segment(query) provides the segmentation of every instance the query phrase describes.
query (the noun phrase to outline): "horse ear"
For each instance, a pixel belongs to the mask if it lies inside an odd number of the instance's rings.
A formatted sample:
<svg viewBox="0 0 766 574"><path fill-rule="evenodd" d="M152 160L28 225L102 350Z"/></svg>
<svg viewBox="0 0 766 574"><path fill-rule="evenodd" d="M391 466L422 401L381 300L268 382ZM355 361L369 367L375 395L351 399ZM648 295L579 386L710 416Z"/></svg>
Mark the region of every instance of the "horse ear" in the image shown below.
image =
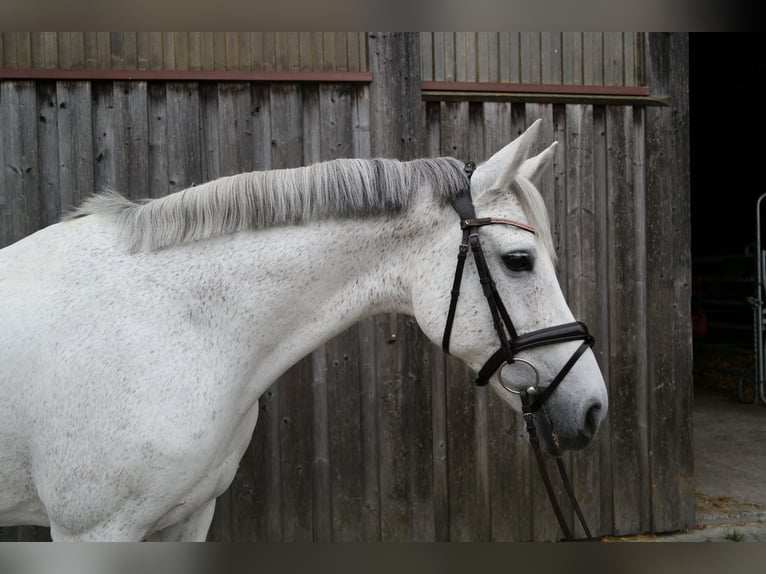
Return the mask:
<svg viewBox="0 0 766 574"><path fill-rule="evenodd" d="M488 193L504 192L508 190L523 164L527 158L532 145L537 138L541 122L539 118L523 133L500 150L478 167L472 179L472 187L478 191L478 195L473 198L476 200Z"/></svg>
<svg viewBox="0 0 766 574"><path fill-rule="evenodd" d="M535 184L539 183L539 178L550 165L553 159L557 143L554 141L550 146L538 155L528 159L520 166L518 173Z"/></svg>

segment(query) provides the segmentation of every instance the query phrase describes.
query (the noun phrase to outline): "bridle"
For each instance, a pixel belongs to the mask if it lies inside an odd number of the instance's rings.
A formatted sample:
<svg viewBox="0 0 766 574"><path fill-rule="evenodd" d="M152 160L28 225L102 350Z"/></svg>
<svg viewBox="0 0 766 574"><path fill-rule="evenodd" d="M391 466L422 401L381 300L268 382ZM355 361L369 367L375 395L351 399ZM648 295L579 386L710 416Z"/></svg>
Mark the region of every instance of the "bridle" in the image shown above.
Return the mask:
<svg viewBox="0 0 766 574"><path fill-rule="evenodd" d="M476 167L474 163L468 162L464 165L469 185L453 199L452 204L459 216L463 235L459 250L449 309L442 344L443 351L449 354L450 339L458 302L464 267L469 248L473 254L483 292L488 304L500 346L479 371L476 384L483 387L495 373L514 363L523 363L535 373L536 384L520 390L509 387L500 379L501 385L509 392L519 395L526 427L550 501L559 523L567 539L573 538L556 498L545 466L534 421L535 413L541 409L581 356L594 345L594 340L583 322L572 322L520 334L516 330L493 281L479 238L479 228L489 225L507 225L535 234L536 230L532 226L514 220L495 218L477 218L470 191L470 179ZM521 351L533 348L577 340L583 341L548 385L541 389L539 372L531 362L516 356ZM592 540L591 534L576 500L561 458L558 454L555 459L564 484L573 506L588 539ZM550 440L556 441L555 434L551 433Z"/></svg>

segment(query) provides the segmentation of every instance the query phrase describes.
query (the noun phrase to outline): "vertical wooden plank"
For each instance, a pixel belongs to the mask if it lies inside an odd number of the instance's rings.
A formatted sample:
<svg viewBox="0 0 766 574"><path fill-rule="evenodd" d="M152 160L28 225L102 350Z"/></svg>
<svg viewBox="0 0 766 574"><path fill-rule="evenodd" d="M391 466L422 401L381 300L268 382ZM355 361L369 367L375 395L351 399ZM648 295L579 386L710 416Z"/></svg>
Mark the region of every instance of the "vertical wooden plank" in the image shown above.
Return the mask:
<svg viewBox="0 0 766 574"><path fill-rule="evenodd" d="M59 45L57 32L46 32L41 35L42 66L47 69L60 68L64 67L59 63Z"/></svg>
<svg viewBox="0 0 766 574"><path fill-rule="evenodd" d="M44 227L58 221L61 214L61 198L59 192L59 141L57 135L57 118L58 104L56 96L56 84L52 82L37 82L37 100L39 110L37 128L38 153L39 153L40 214L39 227Z"/></svg>
<svg viewBox="0 0 766 574"><path fill-rule="evenodd" d="M137 69L138 64L137 39L137 33L133 32L125 32L123 35L124 57L124 65L126 69Z"/></svg>
<svg viewBox="0 0 766 574"><path fill-rule="evenodd" d="M39 165L37 123L38 111L36 90L33 82L1 82L0 90L0 132L3 168L0 174L0 245L4 246L16 241L38 229L40 220Z"/></svg>
<svg viewBox="0 0 766 574"><path fill-rule="evenodd" d="M552 32L550 33L543 33L542 37L545 41L542 48L542 52L544 57L543 83L561 84L563 81L563 34L559 32Z"/></svg>
<svg viewBox="0 0 766 574"><path fill-rule="evenodd" d="M237 38L239 59L238 64L238 69L242 71L248 71L252 70L252 62L251 58L252 54L251 39L251 35L246 32L237 32Z"/></svg>
<svg viewBox="0 0 766 574"><path fill-rule="evenodd" d="M213 43L212 62L213 70L222 71L227 69L227 58L226 35L224 32L214 32L212 37Z"/></svg>
<svg viewBox="0 0 766 574"><path fill-rule="evenodd" d="M579 85L583 83L582 71L582 33L578 32L564 32L562 35L562 80L565 85Z"/></svg>
<svg viewBox="0 0 766 574"><path fill-rule="evenodd" d="M286 33L280 32L274 34L274 63L276 71L284 71L288 69L288 61L287 38Z"/></svg>
<svg viewBox="0 0 766 574"><path fill-rule="evenodd" d="M175 64L175 69L181 71L185 71L189 70L190 64L190 57L189 52L190 48L189 43L189 36L188 32L175 32L173 35L173 49Z"/></svg>
<svg viewBox="0 0 766 574"><path fill-rule="evenodd" d="M348 71L353 72L361 71L363 66L360 60L361 54L360 42L364 41L365 37L358 33L348 33L347 40L347 49Z"/></svg>
<svg viewBox="0 0 766 574"><path fill-rule="evenodd" d="M215 37L213 32L202 32L202 61L201 65L203 70L215 70Z"/></svg>
<svg viewBox="0 0 766 574"><path fill-rule="evenodd" d="M163 33L159 32L151 32L149 35L149 69L154 70L158 70L163 69L164 65L163 46Z"/></svg>
<svg viewBox="0 0 766 574"><path fill-rule="evenodd" d="M138 69L142 70L146 70L150 68L150 35L146 32L138 32L136 39L136 64Z"/></svg>
<svg viewBox="0 0 766 574"><path fill-rule="evenodd" d="M58 106L57 121L59 160L59 190L60 204L62 212L67 211L80 204L85 197L94 192L94 167L91 82L57 82L57 102Z"/></svg>
<svg viewBox="0 0 766 574"><path fill-rule="evenodd" d="M370 67L369 49L368 38L368 34L364 32L358 32L359 41L358 43L359 47L359 51L360 71L369 71Z"/></svg>
<svg viewBox="0 0 766 574"><path fill-rule="evenodd" d="M202 69L203 54L202 56L203 45L202 32L188 32L188 69L192 71L198 71Z"/></svg>
<svg viewBox="0 0 766 574"><path fill-rule="evenodd" d="M263 33L257 32L253 32L251 35L251 48L252 52L251 59L253 71L261 71L265 68L263 67L264 55L264 44Z"/></svg>
<svg viewBox="0 0 766 574"><path fill-rule="evenodd" d="M43 52L43 41L44 33L38 32L28 33L29 41L29 58L31 67L39 69L44 67L43 60L44 57Z"/></svg>
<svg viewBox="0 0 766 574"><path fill-rule="evenodd" d="M674 149L673 185L669 188L675 191L672 226L673 232L673 296L675 303L673 310L674 376L677 391L669 407L677 413L676 448L670 457L676 466L669 465L665 468L666 484L672 485L667 500L680 501L673 517L662 524L657 521L657 531L690 528L695 524L695 491L694 480L692 356L691 323L691 232L690 207L691 196L690 173L689 42L689 34L675 33L670 35L670 70L667 76L671 83L669 90L675 113L671 114L672 128L665 133L673 138L665 149Z"/></svg>
<svg viewBox="0 0 766 574"><path fill-rule="evenodd" d="M122 127L123 131L120 138L124 167L124 177L118 179L119 189L128 197L139 199L147 197L149 193L149 151L148 147L149 133L148 100L147 82L115 82L116 99L121 101L120 108L123 114Z"/></svg>
<svg viewBox="0 0 766 574"><path fill-rule="evenodd" d="M322 67L322 71L335 71L336 53L335 36L333 32L323 33L323 51L322 58L323 62Z"/></svg>
<svg viewBox="0 0 766 574"><path fill-rule="evenodd" d="M176 50L176 32L163 32L161 37L163 64L162 69L167 70L177 70L176 61L177 57Z"/></svg>
<svg viewBox="0 0 766 574"><path fill-rule="evenodd" d="M111 32L109 35L109 45L110 61L107 68L114 69L124 69L124 51L123 36L121 32Z"/></svg>
<svg viewBox="0 0 766 574"><path fill-rule="evenodd" d="M477 34L476 32L470 32L468 33L463 33L465 40L465 76L468 81L477 81L479 73L478 68L478 57Z"/></svg>
<svg viewBox="0 0 766 574"><path fill-rule="evenodd" d="M200 84L200 117L202 162L201 163L201 181L206 182L211 181L221 176L221 157L223 153L220 146L219 137L220 130L219 95L217 84L205 82Z"/></svg>
<svg viewBox="0 0 766 574"><path fill-rule="evenodd" d="M85 67L88 69L92 69L97 67L97 34L94 32L84 32L84 55Z"/></svg>
<svg viewBox="0 0 766 574"><path fill-rule="evenodd" d="M433 495L433 470L432 459L433 447L432 424L432 382L439 369L434 371L430 358L434 355L433 345L419 328L413 317L401 315L398 318L400 332L405 336L400 342L405 346L403 354L404 364L403 380L404 400L402 411L402 439L407 442L408 484L413 533L410 540L417 542L432 541L435 535Z"/></svg>
<svg viewBox="0 0 766 574"><path fill-rule="evenodd" d="M111 33L107 32L96 32L96 63L98 69L109 69L111 62Z"/></svg>
<svg viewBox="0 0 766 574"><path fill-rule="evenodd" d="M296 71L300 69L300 46L298 33L294 32L287 32L283 34L284 38L283 44L285 52L283 58L284 71Z"/></svg>
<svg viewBox="0 0 766 574"><path fill-rule="evenodd" d="M299 61L299 66L301 71L311 71L313 62L311 44L312 36L310 32L301 32L298 39Z"/></svg>
<svg viewBox="0 0 766 574"><path fill-rule="evenodd" d="M603 57L604 62L603 66L604 72L604 77L603 81L604 85L615 86L619 86L624 85L624 69L623 46L623 40L622 33L618 32L604 32L603 35L604 40Z"/></svg>
<svg viewBox="0 0 766 574"><path fill-rule="evenodd" d="M345 72L349 71L348 46L348 39L349 33L343 32L335 32L335 39L336 53L334 70L340 72Z"/></svg>
<svg viewBox="0 0 766 574"><path fill-rule="evenodd" d="M452 32L448 32L443 35L444 43L444 81L457 81L458 77L456 71L456 33Z"/></svg>
<svg viewBox="0 0 766 574"><path fill-rule="evenodd" d="M361 460L363 491L361 501L363 511L359 526L361 531L359 537L365 541L381 541L380 518L380 473L378 419L377 410L378 396L376 360L375 319L369 318L360 322L357 327L359 354L359 370L361 445Z"/></svg>
<svg viewBox="0 0 766 574"><path fill-rule="evenodd" d="M263 32L263 70L268 72L276 70L275 60L276 62L275 47L275 33L271 32Z"/></svg>
<svg viewBox="0 0 766 574"><path fill-rule="evenodd" d="M310 71L317 71L322 70L324 63L324 57L323 34L320 32L311 32L310 35L308 48L311 54L310 57Z"/></svg>
<svg viewBox="0 0 766 574"><path fill-rule="evenodd" d="M251 97L249 84L243 83L233 83L223 82L218 84L218 96L219 130L218 135L221 175L232 175L253 170L253 145L251 119Z"/></svg>
<svg viewBox="0 0 766 574"><path fill-rule="evenodd" d="M68 55L69 53L69 59L68 64L70 68L77 69L85 67L85 38L83 33L79 32L74 33L62 33L62 36L66 36L68 38L69 46Z"/></svg>
<svg viewBox="0 0 766 574"><path fill-rule="evenodd" d="M610 357L612 345L610 334L610 310L613 303L610 293L610 238L608 225L607 166L606 110L604 106L593 106L593 173L595 220L595 241L596 289L593 295L596 300L596 317L591 327L599 342L593 349L605 378L611 402L612 383ZM614 481L622 479L614 474L613 467L611 429L614 415L612 414L599 431L600 453L600 467L599 472L602 486L600 504L601 532L614 532L614 502L612 492ZM615 411L610 403L610 413Z"/></svg>
<svg viewBox="0 0 766 574"><path fill-rule="evenodd" d="M566 114L565 110L566 106L554 104L552 108L552 139L548 140L543 136L542 146L547 146L555 141L560 143L556 148L552 165L550 169L553 175L552 186L552 203L555 211L551 219L558 262L557 274L564 296L567 297L568 256L569 220L567 216L566 191Z"/></svg>
<svg viewBox="0 0 766 574"><path fill-rule="evenodd" d="M476 32L476 48L475 52L476 62L476 81L483 82L488 82L491 74L490 67L490 51L489 38L495 34L493 33L481 32Z"/></svg>
<svg viewBox="0 0 766 574"><path fill-rule="evenodd" d="M446 79L445 60L445 32L433 32L433 80L438 81L442 81Z"/></svg>
<svg viewBox="0 0 766 574"><path fill-rule="evenodd" d="M114 88L112 83L93 84L92 90L94 102L93 120L94 140L95 177L94 183L97 190L110 189L117 189L114 164L115 151L117 146L115 140Z"/></svg>
<svg viewBox="0 0 766 574"><path fill-rule="evenodd" d="M433 54L433 39L434 33L430 32L420 32L421 54L421 76L423 81L429 81L433 80L434 55Z"/></svg>
<svg viewBox="0 0 766 574"><path fill-rule="evenodd" d="M270 169L272 165L271 111L270 92L268 84L251 83L251 108L250 113L252 117L251 121L253 158L253 169L258 170Z"/></svg>
<svg viewBox="0 0 766 574"><path fill-rule="evenodd" d="M648 484L648 472L641 447L646 437L642 435L638 413L641 395L646 392L646 381L637 379L636 355L624 351L635 348L637 325L642 319L636 315L636 258L635 247L636 235L633 205L632 150L628 136L629 126L624 109L610 106L606 111L607 188L610 267L609 271L610 301L609 323L611 378L609 382L611 407L620 414L619 421L613 422L611 433L614 481L613 488L615 533L634 533L648 527L646 509L648 502L643 495L643 485Z"/></svg>
<svg viewBox="0 0 766 574"><path fill-rule="evenodd" d="M487 81L492 82L497 82L501 81L500 76L500 71L499 66L500 66L499 43L499 32L488 33L488 44L487 48L488 56L488 76Z"/></svg>
<svg viewBox="0 0 766 574"><path fill-rule="evenodd" d="M224 44L224 51L225 55L224 60L224 70L235 70L239 69L238 32L223 32Z"/></svg>
<svg viewBox="0 0 766 574"><path fill-rule="evenodd" d="M637 80L637 59L636 45L638 33L634 32L625 32L622 34L623 40L623 65L624 69L623 80L623 85L628 86L634 86L638 85Z"/></svg>
<svg viewBox="0 0 766 574"><path fill-rule="evenodd" d="M512 38L517 37L514 33L508 32L498 32L499 36L498 40L499 44L499 81L504 82L512 82L512 71L518 68L513 60L512 45Z"/></svg>
<svg viewBox="0 0 766 574"><path fill-rule="evenodd" d="M649 343L649 408L652 496L652 529L658 531L690 527L694 518L693 467L691 421L692 386L691 382L690 297L690 260L688 110L688 37L681 34L650 34L648 43L649 57L647 70L653 92L672 96L672 109L646 110L645 132L647 251L653 254L652 265L647 268L648 320L651 324L661 318L666 326L663 330L654 329Z"/></svg>
<svg viewBox="0 0 766 574"><path fill-rule="evenodd" d="M603 33L597 32L583 33L583 76L584 84L589 85L603 85L604 77L603 46Z"/></svg>
<svg viewBox="0 0 766 574"><path fill-rule="evenodd" d="M167 83L167 111L168 180L169 191L174 192L202 182L200 128L200 109L198 83L194 82L176 83Z"/></svg>
<svg viewBox="0 0 766 574"><path fill-rule="evenodd" d="M4 55L4 65L10 68L17 68L19 67L18 63L16 41L16 33L12 32L3 32L3 46L2 50Z"/></svg>
<svg viewBox="0 0 766 574"><path fill-rule="evenodd" d="M314 470L313 493L313 526L314 540L324 542L332 540L332 511L331 488L331 472L329 454L329 416L327 400L327 357L323 346L311 354L312 376L312 396L314 403L314 417L313 421L314 451L313 466Z"/></svg>
<svg viewBox="0 0 766 574"><path fill-rule="evenodd" d="M462 32L455 32L454 34L455 48L455 82L474 80L468 77L468 56L467 52L468 48L467 43L467 39L468 33Z"/></svg>
<svg viewBox="0 0 766 574"><path fill-rule="evenodd" d="M540 36L538 32L524 32L520 34L520 79L521 83L541 83L541 65L540 42Z"/></svg>
<svg viewBox="0 0 766 574"><path fill-rule="evenodd" d="M148 118L149 128L148 132L149 142L149 185L150 197L162 197L170 192L168 169L167 92L165 83L153 82L148 85L148 101L149 109Z"/></svg>
<svg viewBox="0 0 766 574"><path fill-rule="evenodd" d="M15 32L15 40L17 64L19 68L28 68L32 67L31 33L27 32Z"/></svg>

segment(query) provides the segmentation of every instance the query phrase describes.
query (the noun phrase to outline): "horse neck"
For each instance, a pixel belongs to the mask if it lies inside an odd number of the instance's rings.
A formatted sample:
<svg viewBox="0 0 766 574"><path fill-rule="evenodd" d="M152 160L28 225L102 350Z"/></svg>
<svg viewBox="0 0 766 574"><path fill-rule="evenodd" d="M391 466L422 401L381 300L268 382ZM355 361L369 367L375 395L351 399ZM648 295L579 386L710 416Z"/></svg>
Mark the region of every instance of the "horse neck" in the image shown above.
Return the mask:
<svg viewBox="0 0 766 574"><path fill-rule="evenodd" d="M198 249L191 245L179 250L200 258L199 264L190 266L188 261L181 266L203 270L201 275L188 278L188 288L196 291L192 300L207 298L208 312L227 319L220 322L223 336L243 346L243 352L259 354L255 361L269 365L262 375L265 379L274 378L309 352L358 321L373 314L387 312L412 313L408 271L413 268L416 255L412 246L422 247L426 240L417 235L424 233L413 212L404 215L356 220L328 220L299 226L281 227L241 233L201 242ZM211 297L217 307L210 306Z"/></svg>

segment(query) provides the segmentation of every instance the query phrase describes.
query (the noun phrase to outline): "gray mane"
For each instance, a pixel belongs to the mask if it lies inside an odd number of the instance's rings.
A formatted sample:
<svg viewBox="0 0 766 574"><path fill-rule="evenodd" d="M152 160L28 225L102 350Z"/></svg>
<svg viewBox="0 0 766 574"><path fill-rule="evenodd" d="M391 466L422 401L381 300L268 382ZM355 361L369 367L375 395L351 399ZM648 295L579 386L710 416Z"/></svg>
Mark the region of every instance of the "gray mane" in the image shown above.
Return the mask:
<svg viewBox="0 0 766 574"><path fill-rule="evenodd" d="M451 158L435 158L403 162L387 159L339 159L299 168L252 172L226 177L180 191L159 199L132 202L115 192L106 192L93 196L66 218L70 219L93 214L108 214L117 218L127 240L130 251L157 250L185 242L223 235L245 230L301 223L332 217L345 218L373 216L404 211L412 204L417 190L427 187L437 200L446 203L468 185L462 162Z"/></svg>

